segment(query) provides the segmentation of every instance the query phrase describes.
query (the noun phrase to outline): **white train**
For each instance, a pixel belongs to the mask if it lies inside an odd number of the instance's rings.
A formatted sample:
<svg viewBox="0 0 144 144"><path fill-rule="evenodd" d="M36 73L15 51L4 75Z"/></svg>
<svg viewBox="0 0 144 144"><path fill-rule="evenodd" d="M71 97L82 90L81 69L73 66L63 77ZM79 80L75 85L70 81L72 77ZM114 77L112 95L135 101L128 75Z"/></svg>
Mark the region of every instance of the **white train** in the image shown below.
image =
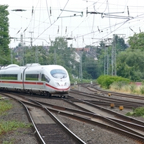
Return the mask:
<svg viewBox="0 0 144 144"><path fill-rule="evenodd" d="M35 63L33 64L28 64L25 66L19 66L15 64L11 64L6 67L1 67L0 70L0 88L3 89L12 89L20 91L25 91L31 93L38 93L50 96L56 94L61 96L64 95L68 94L68 93L70 89L70 83L69 76L67 70L63 67L59 65L42 65Z"/></svg>

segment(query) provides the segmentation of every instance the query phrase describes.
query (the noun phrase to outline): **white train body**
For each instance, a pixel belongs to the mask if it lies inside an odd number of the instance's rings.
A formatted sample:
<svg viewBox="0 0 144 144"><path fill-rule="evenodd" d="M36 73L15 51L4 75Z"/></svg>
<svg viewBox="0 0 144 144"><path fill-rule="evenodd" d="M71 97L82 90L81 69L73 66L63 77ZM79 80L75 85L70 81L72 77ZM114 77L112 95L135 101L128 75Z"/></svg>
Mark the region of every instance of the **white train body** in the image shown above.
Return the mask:
<svg viewBox="0 0 144 144"><path fill-rule="evenodd" d="M0 88L12 89L34 92L34 91L42 93L46 93L50 95L52 94L56 94L56 93L61 95L66 94L69 92L70 88L70 83L69 76L67 71L64 67L57 65L48 65L32 64L28 64L25 66L20 66L13 64L10 65L6 67L2 67L0 70Z"/></svg>

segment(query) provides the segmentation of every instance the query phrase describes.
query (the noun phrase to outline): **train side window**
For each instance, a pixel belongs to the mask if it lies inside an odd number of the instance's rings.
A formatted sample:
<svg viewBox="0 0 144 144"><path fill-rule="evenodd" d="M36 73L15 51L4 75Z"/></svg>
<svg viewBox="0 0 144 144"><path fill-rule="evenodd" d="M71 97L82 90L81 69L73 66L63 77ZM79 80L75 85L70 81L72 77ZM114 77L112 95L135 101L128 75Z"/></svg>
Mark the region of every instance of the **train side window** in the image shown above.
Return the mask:
<svg viewBox="0 0 144 144"><path fill-rule="evenodd" d="M41 76L41 81L45 81L45 78L43 73Z"/></svg>
<svg viewBox="0 0 144 144"><path fill-rule="evenodd" d="M38 81L38 79L39 75L37 74L26 74L26 80L37 81Z"/></svg>
<svg viewBox="0 0 144 144"><path fill-rule="evenodd" d="M47 76L43 74L41 76L41 81L45 81L49 83L50 82L50 78Z"/></svg>
<svg viewBox="0 0 144 144"><path fill-rule="evenodd" d="M16 74L0 74L0 79L5 80L17 80L18 75Z"/></svg>

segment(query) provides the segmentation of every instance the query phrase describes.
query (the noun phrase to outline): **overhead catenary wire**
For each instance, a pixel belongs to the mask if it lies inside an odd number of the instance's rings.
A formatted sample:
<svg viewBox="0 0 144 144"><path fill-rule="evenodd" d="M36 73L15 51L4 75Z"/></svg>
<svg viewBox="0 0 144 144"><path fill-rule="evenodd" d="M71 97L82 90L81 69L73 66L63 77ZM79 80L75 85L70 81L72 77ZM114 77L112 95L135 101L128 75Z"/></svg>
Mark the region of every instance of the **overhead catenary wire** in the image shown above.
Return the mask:
<svg viewBox="0 0 144 144"><path fill-rule="evenodd" d="M51 18L50 20L51 11L51 7L50 10L50 14L49 12L47 0L46 0L46 4L48 16L50 23L51 25Z"/></svg>
<svg viewBox="0 0 144 144"><path fill-rule="evenodd" d="M136 16L134 9L132 9L131 4L128 4L128 0L123 4L119 3L117 3L105 0L97 0L93 2L92 1L91 6L86 5L91 11L92 6L96 6L95 11L100 11L104 13L108 13L108 5L106 4L110 4L109 5L110 12L116 9L116 11L120 10L124 11L125 8L125 14L124 14L126 21L128 17L127 6L129 9L129 16L134 16L134 20L129 20L130 26L123 24L125 25L120 26L125 20L124 21L120 19L116 19L116 15L112 17L112 13L110 18L109 14L107 17L112 20L111 21L111 25L107 26L105 22L108 24L108 19L101 19L101 17L93 15L93 16L89 14L87 18L85 17L81 18L76 18L75 22L72 17L72 22L69 24L65 23L65 18L62 23L63 27L63 31L62 36L70 34L74 34L72 36L76 38L81 41L82 40L78 38L81 37L85 36L85 41L86 43L88 39L92 38L97 37L101 38L110 33L111 36L110 30L115 32L118 31L125 31L127 27L127 32L129 32L130 31L129 27L130 27L136 31L136 32L140 31L139 28L140 27L142 32L143 30L142 24L143 22L142 18L143 18L142 12L138 11ZM33 30L37 37L38 36L42 33L36 33L36 28L41 27L40 32L42 32L50 26L49 30L50 30L48 35L52 35L51 36L52 39L57 36L58 36L57 32L57 28L59 25L60 29L60 32L61 30L62 32L60 20L56 23L55 20L57 20L59 14L55 15L55 11L52 11L51 22L55 22L51 27L51 25L49 19L47 10L48 11L50 15L50 5L52 8L52 10L58 10L57 5L53 6L52 4L51 6L48 0L48 6L49 10L47 9L46 2L47 1L44 1L45 5L46 16L46 20L45 21L41 19L36 23L35 28L33 25ZM142 8L139 6L135 5L133 8ZM71 10L75 11L79 8L75 7ZM47 33L43 33L42 37L46 37ZM86 7L82 10L77 10L80 11L84 11L84 15ZM40 12L40 8L34 9ZM38 20L34 20L34 16L33 17L34 23ZM47 25L43 25L46 21ZM50 33L52 29L54 33ZM92 0L89 0L89 5L91 1ZM139 17L135 17L138 15L139 13ZM23 29L26 31L27 29L28 28ZM103 33L99 32L103 30ZM36 13L33 15L37 16ZM66 26L67 28L67 34L66 31ZM90 24L86 25L85 24L89 23ZM133 33L131 31L130 35ZM113 5L113 8L110 6ZM69 5L67 6L71 6L73 5ZM123 19L124 17L120 17ZM40 0L39 0L39 4L40 2ZM60 5L59 3L58 6ZM44 6L43 9L44 11Z"/></svg>
<svg viewBox="0 0 144 144"><path fill-rule="evenodd" d="M102 37L103 38L107 37L109 35L114 32L121 27L126 23L129 21L131 21L131 19L129 19L127 20L113 25L111 25L111 27L115 27L117 25L121 25L113 30L113 31ZM82 36L90 35L90 34L98 32L99 31L95 31L82 35L77 36L77 38L84 37ZM142 14L137 16L132 19L133 20L137 19L138 18L143 15L144 15L144 13ZM105 27L107 28L103 28L103 31L108 28L110 27Z"/></svg>
<svg viewBox="0 0 144 144"><path fill-rule="evenodd" d="M26 32L26 31L29 27L32 21L34 13L34 7L32 5L31 16L28 26L24 29L23 33L24 32Z"/></svg>
<svg viewBox="0 0 144 144"><path fill-rule="evenodd" d="M120 25L119 27L112 31L111 33L109 33L100 39L102 39L106 37L122 26L121 26L124 25L126 22L130 20L126 20L126 21L121 22L117 24L116 25ZM98 32L98 30L97 31L94 31L86 34L88 34L80 35L80 36L77 36L77 38L80 38L84 36L89 35L93 33L95 33ZM109 27L107 27L103 29L104 32L104 29L110 28ZM115 26L115 25L112 25L112 26ZM121 24L121 25L120 25Z"/></svg>
<svg viewBox="0 0 144 144"><path fill-rule="evenodd" d="M51 22L50 26L45 29L42 33L37 36L38 37L33 40L35 41L46 31L54 24L56 23L58 19L61 15L63 12L63 10L59 15L57 19L52 23ZM67 0L67 1L63 9L65 9L65 8L67 5L69 1L70 0Z"/></svg>
<svg viewBox="0 0 144 144"><path fill-rule="evenodd" d="M129 17L119 17L122 18L126 18L127 19ZM106 9L108 6L108 2L107 0L107 4ZM117 16L112 16L115 18L118 16L116 15ZM78 27L82 24L78 24L80 25L76 27ZM111 26L108 27L111 29ZM104 12L106 10L105 8ZM94 4L93 3L93 5L94 5ZM108 14L107 13L107 15L108 15ZM109 19L110 21L110 18ZM73 31L74 31L74 30L73 29ZM83 36L83 35L82 34L82 36Z"/></svg>

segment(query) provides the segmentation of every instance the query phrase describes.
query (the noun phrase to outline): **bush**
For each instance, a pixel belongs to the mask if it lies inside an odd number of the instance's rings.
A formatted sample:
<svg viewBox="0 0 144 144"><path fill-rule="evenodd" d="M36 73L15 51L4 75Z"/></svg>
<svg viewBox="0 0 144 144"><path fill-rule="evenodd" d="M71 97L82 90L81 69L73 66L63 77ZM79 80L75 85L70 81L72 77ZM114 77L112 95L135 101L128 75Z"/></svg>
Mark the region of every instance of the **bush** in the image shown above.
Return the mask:
<svg viewBox="0 0 144 144"><path fill-rule="evenodd" d="M133 112L129 112L125 115L130 116L144 116L144 107L139 107L135 109L133 109Z"/></svg>
<svg viewBox="0 0 144 144"><path fill-rule="evenodd" d="M110 87L115 89L116 90L120 90L125 86L126 86L125 82L121 81L117 82L113 82L110 86Z"/></svg>
<svg viewBox="0 0 144 144"><path fill-rule="evenodd" d="M140 89L140 93L143 94L144 94L144 87L143 85Z"/></svg>
<svg viewBox="0 0 144 144"><path fill-rule="evenodd" d="M131 86L130 84L130 91L133 93L137 92L136 91L136 85L132 84Z"/></svg>
<svg viewBox="0 0 144 144"><path fill-rule="evenodd" d="M115 82L119 82L127 84L131 81L130 80L126 78L121 78L123 77L115 76L104 75L100 76L97 80L98 84L102 85L100 86L107 89L109 89L111 84Z"/></svg>

